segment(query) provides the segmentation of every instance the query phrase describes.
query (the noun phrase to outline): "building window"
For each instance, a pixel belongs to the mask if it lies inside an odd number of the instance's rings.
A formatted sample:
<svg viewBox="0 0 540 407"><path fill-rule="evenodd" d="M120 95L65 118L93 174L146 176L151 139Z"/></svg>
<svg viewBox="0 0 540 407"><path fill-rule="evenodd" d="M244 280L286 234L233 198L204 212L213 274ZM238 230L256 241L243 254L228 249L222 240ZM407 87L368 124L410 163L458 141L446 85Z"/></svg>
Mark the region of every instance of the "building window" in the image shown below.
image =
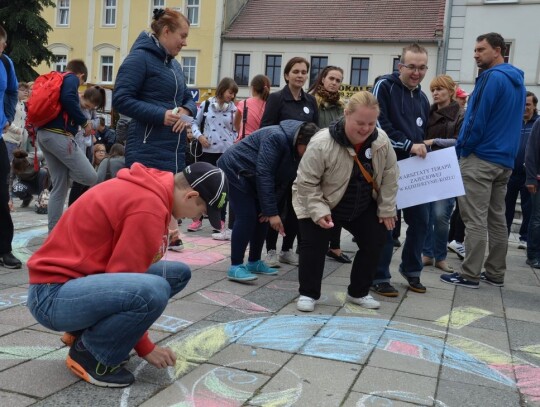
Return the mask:
<svg viewBox="0 0 540 407"><path fill-rule="evenodd" d="M395 73L399 73L399 71L400 57L395 57L397 58L393 58L393 65L392 72Z"/></svg>
<svg viewBox="0 0 540 407"><path fill-rule="evenodd" d="M317 77L320 71L322 71L328 64L328 57L324 57L316 56L311 58L310 80L309 84L310 86L313 84Z"/></svg>
<svg viewBox="0 0 540 407"><path fill-rule="evenodd" d="M240 86L248 86L249 84L250 54L235 54L234 81Z"/></svg>
<svg viewBox="0 0 540 407"><path fill-rule="evenodd" d="M152 0L152 13L154 8L164 8L165 6L165 0Z"/></svg>
<svg viewBox="0 0 540 407"><path fill-rule="evenodd" d="M65 55L55 55L53 60L53 64L54 70L59 72L63 72L66 70L67 64L67 56Z"/></svg>
<svg viewBox="0 0 540 407"><path fill-rule="evenodd" d="M276 87L280 86L280 77L281 71L282 55L266 55L266 61L265 74L269 77L271 85Z"/></svg>
<svg viewBox="0 0 540 407"><path fill-rule="evenodd" d="M369 58L352 58L351 66L351 70L350 85L355 86L367 86L368 82Z"/></svg>
<svg viewBox="0 0 540 407"><path fill-rule="evenodd" d="M116 4L116 0L104 0L104 17L103 24L106 26L112 26L116 25L116 9L117 5Z"/></svg>
<svg viewBox="0 0 540 407"><path fill-rule="evenodd" d="M106 83L112 83L113 81L113 67L114 69L113 60L113 56L101 56L101 82Z"/></svg>
<svg viewBox="0 0 540 407"><path fill-rule="evenodd" d="M196 58L194 57L182 57L182 67L185 79L186 85L195 85L196 81L196 76L195 78L196 70Z"/></svg>
<svg viewBox="0 0 540 407"><path fill-rule="evenodd" d="M65 26L69 25L70 4L70 0L59 0L57 4L57 25L60 26Z"/></svg>
<svg viewBox="0 0 540 407"><path fill-rule="evenodd" d="M187 0L186 11L187 17L191 24L192 25L199 25L200 0Z"/></svg>

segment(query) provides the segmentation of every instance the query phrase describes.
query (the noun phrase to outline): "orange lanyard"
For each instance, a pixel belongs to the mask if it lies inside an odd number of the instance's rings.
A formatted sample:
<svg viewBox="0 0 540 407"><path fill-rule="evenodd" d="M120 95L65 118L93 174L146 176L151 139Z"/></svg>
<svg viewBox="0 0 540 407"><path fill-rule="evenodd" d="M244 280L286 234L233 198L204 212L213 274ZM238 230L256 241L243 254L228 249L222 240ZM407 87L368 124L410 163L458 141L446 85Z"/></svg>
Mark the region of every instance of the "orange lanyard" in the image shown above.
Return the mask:
<svg viewBox="0 0 540 407"><path fill-rule="evenodd" d="M374 188L377 193L379 193L379 189L378 186L376 182L371 175L364 167L358 158L356 154L355 153L354 159L358 165L364 177L369 184Z"/></svg>

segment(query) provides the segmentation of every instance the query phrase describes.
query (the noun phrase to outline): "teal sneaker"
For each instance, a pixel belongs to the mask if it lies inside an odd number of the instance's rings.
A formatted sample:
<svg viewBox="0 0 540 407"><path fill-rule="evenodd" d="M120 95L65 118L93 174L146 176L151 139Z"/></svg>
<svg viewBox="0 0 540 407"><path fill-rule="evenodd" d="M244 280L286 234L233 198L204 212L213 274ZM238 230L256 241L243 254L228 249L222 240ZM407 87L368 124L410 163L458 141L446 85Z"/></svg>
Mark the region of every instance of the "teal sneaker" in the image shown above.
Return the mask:
<svg viewBox="0 0 540 407"><path fill-rule="evenodd" d="M248 262L246 266L246 269L250 272L258 274L271 275L276 275L278 274L278 270L269 267L265 262L261 260L258 260L254 262Z"/></svg>
<svg viewBox="0 0 540 407"><path fill-rule="evenodd" d="M256 280L258 277L247 270L245 265L241 264L241 265L230 266L227 276L229 280L241 282Z"/></svg>

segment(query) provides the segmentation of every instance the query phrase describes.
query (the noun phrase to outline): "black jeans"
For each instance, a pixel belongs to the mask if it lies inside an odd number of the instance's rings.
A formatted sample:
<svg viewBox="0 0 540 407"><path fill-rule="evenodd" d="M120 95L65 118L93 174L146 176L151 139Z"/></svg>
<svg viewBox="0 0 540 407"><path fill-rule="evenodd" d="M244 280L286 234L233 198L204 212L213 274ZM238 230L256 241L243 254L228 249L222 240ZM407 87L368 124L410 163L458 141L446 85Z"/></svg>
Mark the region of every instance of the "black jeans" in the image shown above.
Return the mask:
<svg viewBox="0 0 540 407"><path fill-rule="evenodd" d="M384 224L380 223L376 212L377 207L374 201L360 216L351 221L333 221L337 225L341 226L351 233L355 238L358 249L353 261L348 289L348 294L353 297L359 298L367 295L376 272L380 254L383 249L387 232ZM309 219L299 219L299 228L302 238L299 242L299 270L300 294L314 299L319 299L321 294L321 287L324 268L325 258L332 229L324 229Z"/></svg>
<svg viewBox="0 0 540 407"><path fill-rule="evenodd" d="M9 203L10 198L8 180L10 169L10 164L7 149L4 140L0 138L0 255L8 254L13 250L11 245L14 233L14 228L10 212Z"/></svg>

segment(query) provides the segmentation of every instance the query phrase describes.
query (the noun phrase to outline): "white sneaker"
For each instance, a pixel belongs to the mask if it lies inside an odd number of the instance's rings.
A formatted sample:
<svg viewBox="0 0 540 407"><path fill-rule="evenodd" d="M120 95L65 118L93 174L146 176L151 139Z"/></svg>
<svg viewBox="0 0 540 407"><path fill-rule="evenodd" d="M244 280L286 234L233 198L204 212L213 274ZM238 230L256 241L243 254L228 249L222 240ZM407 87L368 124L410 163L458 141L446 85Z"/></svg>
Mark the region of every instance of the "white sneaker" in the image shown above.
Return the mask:
<svg viewBox="0 0 540 407"><path fill-rule="evenodd" d="M454 240L447 244L448 251L449 250L453 252L462 260L464 259L465 255L466 254L464 245L461 243L459 243L455 240Z"/></svg>
<svg viewBox="0 0 540 407"><path fill-rule="evenodd" d="M347 301L351 302L360 306L364 308L371 309L378 309L380 306L380 302L377 301L370 295L369 294L363 297L357 298L351 297L348 293L347 295Z"/></svg>
<svg viewBox="0 0 540 407"><path fill-rule="evenodd" d="M227 240L231 240L232 230L227 228L228 229L224 229L220 232L216 233L212 233L212 239L217 240L223 241Z"/></svg>
<svg viewBox="0 0 540 407"><path fill-rule="evenodd" d="M305 296L301 295L298 300L297 303L297 308L299 311L306 312L310 312L314 311L316 300L312 298Z"/></svg>
<svg viewBox="0 0 540 407"><path fill-rule="evenodd" d="M300 265L299 264L299 259L297 254L290 250L288 251L281 251L280 255L279 256L279 262L284 263L290 264L296 266Z"/></svg>
<svg viewBox="0 0 540 407"><path fill-rule="evenodd" d="M276 250L269 250L264 261L268 267L272 268L276 268L280 267L279 261L278 260L278 256Z"/></svg>
<svg viewBox="0 0 540 407"><path fill-rule="evenodd" d="M518 245L518 249L521 249L526 250L527 248L527 242L523 240L520 240Z"/></svg>

